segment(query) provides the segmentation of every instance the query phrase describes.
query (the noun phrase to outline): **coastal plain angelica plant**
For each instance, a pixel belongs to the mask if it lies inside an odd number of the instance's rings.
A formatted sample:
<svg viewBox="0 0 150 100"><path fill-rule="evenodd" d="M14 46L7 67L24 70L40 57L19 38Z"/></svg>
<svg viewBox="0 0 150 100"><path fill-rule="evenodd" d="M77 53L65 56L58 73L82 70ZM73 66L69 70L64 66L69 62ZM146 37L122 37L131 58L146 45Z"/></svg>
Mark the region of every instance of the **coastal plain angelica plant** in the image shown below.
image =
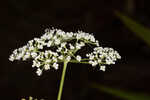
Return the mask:
<svg viewBox="0 0 150 100"><path fill-rule="evenodd" d="M44 34L39 38L35 38L32 40L28 41L28 43L22 47L14 50L12 54L10 55L9 60L11 61L18 60L22 60L24 61L30 59L33 61L32 67L36 67L36 72L38 76L42 75L43 71L46 71L52 68L57 69L55 70L59 69L61 63L63 63L63 70L61 78L60 86L58 95L57 100L61 100L62 91L63 87L64 80L67 66L68 63L78 63L89 64L93 66L94 67L99 66L99 69L103 71L105 71L106 65L115 64L115 61L117 61L117 59L121 59L121 57L118 52L111 48L106 47L104 48L99 45L99 41L95 39L94 35L80 31L76 32L77 33L69 32L65 32L59 29L46 29ZM84 47L87 46L91 47L92 51L92 52L87 53L82 56L78 54L78 51L82 50L83 46Z"/></svg>

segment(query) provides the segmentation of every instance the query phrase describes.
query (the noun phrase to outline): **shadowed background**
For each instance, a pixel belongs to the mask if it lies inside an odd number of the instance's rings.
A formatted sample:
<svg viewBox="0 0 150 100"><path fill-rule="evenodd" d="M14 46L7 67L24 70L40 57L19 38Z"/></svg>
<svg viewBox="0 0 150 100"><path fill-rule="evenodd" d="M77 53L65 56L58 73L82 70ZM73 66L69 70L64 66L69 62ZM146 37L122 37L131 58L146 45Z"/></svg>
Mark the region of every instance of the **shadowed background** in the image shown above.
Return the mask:
<svg viewBox="0 0 150 100"><path fill-rule="evenodd" d="M141 22L144 26L150 27L150 15L149 0L93 0L94 1L88 0L38 0L35 1L31 0L8 0L0 3L0 34L1 32L0 41L1 45L0 54L1 59L0 72L0 97L4 100L19 100L23 97L34 96L32 97L43 98L46 100L56 100L58 90L59 86L59 81L61 76L62 68L56 71L52 70L46 72L39 78L35 73L35 69L31 68L32 63L19 61L20 62L13 62L8 61L8 57L14 49L19 47L27 43L27 41L32 39L35 37L40 37L44 33L44 29L51 27L63 29L65 31L71 31L75 32L81 30L89 33L93 33L95 37L99 40L101 45L105 47L112 47L119 52L122 57L122 60L118 61L116 65L108 66L106 72L102 72L92 68L90 65L69 64L68 67L64 87L63 100L106 100L110 99L115 100L121 100L110 95L104 94L88 88L88 84L91 82L96 82L108 86L139 92L144 92L149 93L150 90L149 86L150 72L149 73L150 67L150 47L146 44L132 32L122 24L120 20L114 15L114 11L117 10L122 12Z"/></svg>

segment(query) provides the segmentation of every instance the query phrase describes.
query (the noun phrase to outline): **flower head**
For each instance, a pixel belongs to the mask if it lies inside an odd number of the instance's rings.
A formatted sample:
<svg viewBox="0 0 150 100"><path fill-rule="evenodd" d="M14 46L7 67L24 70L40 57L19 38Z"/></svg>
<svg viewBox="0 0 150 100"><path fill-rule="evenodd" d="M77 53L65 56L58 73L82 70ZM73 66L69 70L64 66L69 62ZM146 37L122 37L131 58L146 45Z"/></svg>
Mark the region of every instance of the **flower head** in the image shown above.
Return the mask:
<svg viewBox="0 0 150 100"><path fill-rule="evenodd" d="M99 45L99 41L95 39L94 35L80 31L76 32L77 33L69 32L65 32L59 29L46 29L44 34L39 38L35 38L32 40L28 41L28 43L22 47L19 48L14 50L12 54L10 55L9 60L11 61L18 60L22 60L24 61L29 59L33 60L33 62L32 67L36 67L37 69L36 73L40 76L44 70L48 70L52 68L57 69L59 68L59 64L64 62L65 61L69 62L84 63L90 64L94 67L98 65L100 66L100 70L105 71L105 65L116 64L114 63L118 60L116 59L121 59L121 57L118 52L111 48L104 48L100 46ZM88 45L92 45L92 48L94 45L93 52L85 54L85 57L82 57L82 56L78 54L79 55L75 54L85 46L90 46ZM46 50L44 49L47 48Z"/></svg>
<svg viewBox="0 0 150 100"><path fill-rule="evenodd" d="M80 62L81 60L81 56L77 55L76 58L76 60Z"/></svg>

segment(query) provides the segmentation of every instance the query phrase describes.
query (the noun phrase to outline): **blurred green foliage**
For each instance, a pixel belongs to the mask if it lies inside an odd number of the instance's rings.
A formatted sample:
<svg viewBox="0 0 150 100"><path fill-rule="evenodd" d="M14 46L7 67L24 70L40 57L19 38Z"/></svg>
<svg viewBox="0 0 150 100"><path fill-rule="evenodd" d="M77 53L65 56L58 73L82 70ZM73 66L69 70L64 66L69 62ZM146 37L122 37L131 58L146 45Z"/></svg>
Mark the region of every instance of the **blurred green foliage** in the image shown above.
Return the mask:
<svg viewBox="0 0 150 100"><path fill-rule="evenodd" d="M115 12L115 15L122 21L125 26L133 32L136 34L134 35L136 35L143 40L150 46L150 29L149 29L145 27L141 24L135 21L129 17L119 12ZM126 100L150 100L150 96L148 94L142 93L138 93L126 91L121 90L107 87L99 84L94 83L90 86L93 88L98 89L98 90L112 95L120 98Z"/></svg>
<svg viewBox="0 0 150 100"><path fill-rule="evenodd" d="M150 100L150 96L144 93L137 93L126 91L121 90L107 87L99 84L93 83L91 85L92 88L98 89L98 90L112 95L123 99L126 100Z"/></svg>
<svg viewBox="0 0 150 100"><path fill-rule="evenodd" d="M150 29L145 27L141 24L135 21L129 17L124 15L124 14L121 13L116 11L115 14L124 24L125 26L133 32L139 37L143 40L150 46Z"/></svg>

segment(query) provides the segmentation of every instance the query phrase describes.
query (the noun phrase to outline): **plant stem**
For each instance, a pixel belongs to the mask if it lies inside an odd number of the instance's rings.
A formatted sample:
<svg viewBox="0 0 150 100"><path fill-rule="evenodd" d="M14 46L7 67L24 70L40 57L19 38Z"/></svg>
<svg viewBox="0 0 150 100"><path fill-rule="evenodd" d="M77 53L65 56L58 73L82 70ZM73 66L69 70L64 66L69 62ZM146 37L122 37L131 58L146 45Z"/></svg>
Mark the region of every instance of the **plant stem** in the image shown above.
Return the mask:
<svg viewBox="0 0 150 100"><path fill-rule="evenodd" d="M89 64L89 62L82 62L84 61L79 62L76 60L70 60L71 63L78 63Z"/></svg>
<svg viewBox="0 0 150 100"><path fill-rule="evenodd" d="M65 76L66 71L68 62L66 60L64 63L63 70L60 83L59 92L57 98L57 100L61 100L62 93L63 87Z"/></svg>

